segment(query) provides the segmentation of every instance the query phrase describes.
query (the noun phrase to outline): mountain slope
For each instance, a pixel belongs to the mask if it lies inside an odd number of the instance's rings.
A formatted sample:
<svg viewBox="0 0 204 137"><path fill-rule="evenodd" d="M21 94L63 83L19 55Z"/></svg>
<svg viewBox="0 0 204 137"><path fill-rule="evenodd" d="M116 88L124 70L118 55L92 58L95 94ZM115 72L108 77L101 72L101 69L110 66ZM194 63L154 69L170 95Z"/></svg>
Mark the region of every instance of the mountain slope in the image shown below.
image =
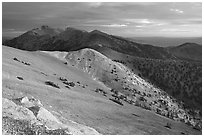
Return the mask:
<svg viewBox="0 0 204 137"><path fill-rule="evenodd" d="M31 97L32 96L36 99L40 100L44 107L60 120L62 123L70 121L74 121L81 125L85 125L96 129L99 133L106 134L183 134L201 134L201 132L181 122L177 121L161 116L162 112L158 112L159 115L153 112L138 107L130 102L122 100L123 106L120 105L109 99L113 94L106 85L90 76L98 77L101 75L92 75L84 72L86 67L83 64L90 60L89 58L94 59L93 55L97 56L96 60L92 60L92 66L96 67L97 71L91 71L101 74L103 69L98 65L103 62L105 67L106 62L116 65L117 71L122 71L123 73L125 69L119 69L125 67L111 61L107 61L107 58L95 51L87 49L83 50L78 53L68 53L68 55L76 55L76 57L73 61L63 60L62 59L66 53L58 55L44 52L33 52L23 51L3 46L2 73L2 95L4 98L13 99L25 96ZM136 77L136 81L143 83L145 85L139 84L142 92L147 93L152 91L144 91L149 88L149 84L138 77ZM83 134L88 134L84 128L76 130ZM100 89L106 93L106 96L99 92L95 89ZM74 122L70 122L69 129L73 126ZM46 85L47 80L48 82L53 84ZM82 61L77 61L80 56ZM143 96L146 98L143 93L139 96ZM162 97L158 93L158 97L154 98ZM125 75L120 72L117 74ZM128 82L130 86L132 81ZM72 62L75 66L70 65ZM138 103L145 102L143 101L139 101ZM139 89L138 85L135 89ZM148 97L146 102L149 102ZM176 102L170 104L177 104ZM157 93L151 93L155 95ZM160 105L162 102L158 102Z"/></svg>
<svg viewBox="0 0 204 137"><path fill-rule="evenodd" d="M174 112L178 117L182 119L179 115L180 111L177 111L185 108L187 113L185 115L191 119L199 119L201 111L197 110L201 110L202 98L200 95L202 95L201 88L196 88L195 84L200 87L201 79L200 80L197 74L196 75L197 77L192 73L186 78L185 74L191 72L190 70L195 69L196 73L200 73L202 69L198 68L198 70L194 65L183 62L159 61L154 60L142 59L135 60L134 65L133 65L142 77L147 78L156 85L162 89L165 89L166 92L157 89L149 83L140 78L140 77L132 72L129 68L122 64L111 60L102 54L91 49L84 49L77 51L69 52L66 57L65 57L69 64L78 68L89 74L93 78L102 82L109 87L114 90L121 94L120 97L124 96L130 99L132 103L153 111L158 112L157 110L160 109L163 115L170 118L171 112ZM173 83L170 79L174 79L175 73L177 77L179 73L177 71L179 65L184 65L185 72L180 74L180 79L178 79L180 85L186 83L188 91L182 88L180 89L177 84L178 82ZM157 104L161 99L166 101L168 105L161 104L159 105ZM191 116L189 114L192 109L197 112ZM169 84L168 88L161 86L164 85L162 82ZM177 104L173 101L175 96L178 100ZM186 104L183 105L179 104L178 101L182 101ZM139 99L146 97L144 102ZM193 79L192 83L189 83L189 79L192 79ZM173 72L170 77L169 71ZM191 76L191 74L195 77L194 79ZM189 85L193 83L193 87ZM166 71L162 71L163 68ZM184 121L188 121L186 118ZM166 81L168 78L169 82ZM157 102L156 104L153 102ZM177 69L174 68L177 67Z"/></svg>

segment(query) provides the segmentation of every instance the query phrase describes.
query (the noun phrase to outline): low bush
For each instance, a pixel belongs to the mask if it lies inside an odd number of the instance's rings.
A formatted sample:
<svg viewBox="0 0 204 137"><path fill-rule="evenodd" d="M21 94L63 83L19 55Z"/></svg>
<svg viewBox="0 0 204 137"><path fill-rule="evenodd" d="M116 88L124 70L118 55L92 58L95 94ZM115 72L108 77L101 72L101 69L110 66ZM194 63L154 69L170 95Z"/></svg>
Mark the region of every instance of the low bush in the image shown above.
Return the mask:
<svg viewBox="0 0 204 137"><path fill-rule="evenodd" d="M16 77L20 80L23 80L23 78L18 76Z"/></svg>
<svg viewBox="0 0 204 137"><path fill-rule="evenodd" d="M74 82L70 82L64 81L63 83L69 86L74 87L75 85L75 83Z"/></svg>
<svg viewBox="0 0 204 137"><path fill-rule="evenodd" d="M13 58L13 60L20 62L17 58Z"/></svg>
<svg viewBox="0 0 204 137"><path fill-rule="evenodd" d="M50 81L46 81L45 84L48 85L49 85L56 88L60 88L58 85Z"/></svg>
<svg viewBox="0 0 204 137"><path fill-rule="evenodd" d="M67 79L62 77L60 77L59 80L63 81L67 81Z"/></svg>
<svg viewBox="0 0 204 137"><path fill-rule="evenodd" d="M168 122L167 123L165 126L167 128L171 129L172 128L172 124Z"/></svg>

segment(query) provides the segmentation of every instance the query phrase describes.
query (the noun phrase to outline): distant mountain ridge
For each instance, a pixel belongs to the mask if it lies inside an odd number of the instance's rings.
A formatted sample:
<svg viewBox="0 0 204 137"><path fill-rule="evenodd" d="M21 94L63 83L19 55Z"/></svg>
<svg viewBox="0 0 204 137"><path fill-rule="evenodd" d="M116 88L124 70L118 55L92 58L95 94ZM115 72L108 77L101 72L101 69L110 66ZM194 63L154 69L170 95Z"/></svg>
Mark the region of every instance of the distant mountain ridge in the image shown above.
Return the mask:
<svg viewBox="0 0 204 137"><path fill-rule="evenodd" d="M161 59L184 59L182 58L193 60L202 60L197 55L196 51L202 51L196 47L196 50L192 45L191 51L196 54L191 55L187 55L187 52L183 53L182 51L182 55L180 55L178 49L172 48L157 47L147 44L142 44L134 42L131 40L117 36L107 34L98 30L94 30L90 32L85 31L69 27L64 30L60 29L52 28L46 25L33 29L15 38L10 40L4 41L4 45L20 49L32 51L40 50L55 51L72 51L81 49L86 48L90 48L98 50L102 47L106 47L119 52L130 55L144 58ZM200 57L200 52L199 55Z"/></svg>
<svg viewBox="0 0 204 137"><path fill-rule="evenodd" d="M29 31L25 33L20 36L13 39L5 42L4 45L25 50L33 51L38 50L44 50L55 51L53 50L62 51L71 51L80 49L85 48L91 48L96 50L101 47L106 47L112 49L116 51L130 55L146 58L159 59L176 59L175 55L170 54L172 53L167 52L166 48L161 47L157 47L150 45L137 43L127 39L121 37L110 35L100 31L96 30L89 32L84 31L69 27L64 30L60 29L55 29L45 25L40 28L36 28Z"/></svg>
<svg viewBox="0 0 204 137"><path fill-rule="evenodd" d="M202 45L202 37L128 37L127 39L134 41L134 42L143 43L155 45L161 47L167 47L180 45L187 42L195 43L201 45Z"/></svg>
<svg viewBox="0 0 204 137"><path fill-rule="evenodd" d="M186 59L190 60L188 59L199 61L203 60L202 59L202 46L198 44L194 43L185 43L176 47L168 47L168 51L172 54L179 58L186 60L184 59Z"/></svg>

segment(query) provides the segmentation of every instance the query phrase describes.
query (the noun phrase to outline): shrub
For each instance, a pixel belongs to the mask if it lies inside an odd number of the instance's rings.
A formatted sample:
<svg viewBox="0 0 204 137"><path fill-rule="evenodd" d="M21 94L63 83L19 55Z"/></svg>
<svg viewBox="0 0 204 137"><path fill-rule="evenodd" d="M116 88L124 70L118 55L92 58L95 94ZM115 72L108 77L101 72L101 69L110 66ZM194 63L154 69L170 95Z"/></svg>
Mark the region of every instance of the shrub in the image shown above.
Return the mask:
<svg viewBox="0 0 204 137"><path fill-rule="evenodd" d="M172 124L168 122L167 123L165 126L167 128L171 129L172 128Z"/></svg>
<svg viewBox="0 0 204 137"><path fill-rule="evenodd" d="M16 58L13 58L13 60L18 61L20 61Z"/></svg>
<svg viewBox="0 0 204 137"><path fill-rule="evenodd" d="M99 92L97 93L102 92L103 92L103 90L99 88L96 88L95 92Z"/></svg>
<svg viewBox="0 0 204 137"><path fill-rule="evenodd" d="M29 63L22 61L22 63L26 65L31 65Z"/></svg>
<svg viewBox="0 0 204 137"><path fill-rule="evenodd" d="M48 85L49 85L56 88L61 88L56 84L54 84L54 83L50 81L46 81L45 84Z"/></svg>
<svg viewBox="0 0 204 137"><path fill-rule="evenodd" d="M123 104L119 99L115 99L109 98L109 100L110 100L122 106L123 106Z"/></svg>
<svg viewBox="0 0 204 137"><path fill-rule="evenodd" d="M69 86L74 87L75 85L75 83L74 82L70 82L64 81L63 83Z"/></svg>
<svg viewBox="0 0 204 137"><path fill-rule="evenodd" d="M68 86L64 86L69 89L71 88Z"/></svg>
<svg viewBox="0 0 204 137"><path fill-rule="evenodd" d="M59 80L63 81L67 81L67 79L62 77L60 77Z"/></svg>
<svg viewBox="0 0 204 137"><path fill-rule="evenodd" d="M140 99L138 100L146 102L147 100L142 96L138 98Z"/></svg>
<svg viewBox="0 0 204 137"><path fill-rule="evenodd" d="M16 77L20 80L23 80L23 78L18 76Z"/></svg>

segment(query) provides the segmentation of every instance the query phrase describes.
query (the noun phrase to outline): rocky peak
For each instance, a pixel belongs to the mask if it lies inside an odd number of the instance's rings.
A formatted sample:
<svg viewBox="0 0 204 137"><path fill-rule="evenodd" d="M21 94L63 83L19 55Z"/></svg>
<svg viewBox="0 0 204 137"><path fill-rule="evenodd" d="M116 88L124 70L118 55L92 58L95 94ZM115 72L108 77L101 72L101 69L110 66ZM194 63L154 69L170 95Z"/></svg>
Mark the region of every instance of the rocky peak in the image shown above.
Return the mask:
<svg viewBox="0 0 204 137"><path fill-rule="evenodd" d="M98 34L105 35L109 35L103 32L98 30L94 30L89 33L94 34Z"/></svg>

